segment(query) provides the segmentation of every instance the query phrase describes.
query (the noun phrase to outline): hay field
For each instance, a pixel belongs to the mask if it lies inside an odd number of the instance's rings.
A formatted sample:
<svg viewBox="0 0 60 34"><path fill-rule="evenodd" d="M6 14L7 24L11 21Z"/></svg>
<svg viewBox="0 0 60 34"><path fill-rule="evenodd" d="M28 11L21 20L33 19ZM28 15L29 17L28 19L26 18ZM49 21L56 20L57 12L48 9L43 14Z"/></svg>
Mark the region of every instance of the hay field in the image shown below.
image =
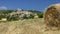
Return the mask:
<svg viewBox="0 0 60 34"><path fill-rule="evenodd" d="M43 22L43 18L38 18L40 19L27 19L16 21L10 21L4 22L0 22L0 34L60 34L60 30L54 31L49 30L45 31L45 27L44 29L45 26Z"/></svg>

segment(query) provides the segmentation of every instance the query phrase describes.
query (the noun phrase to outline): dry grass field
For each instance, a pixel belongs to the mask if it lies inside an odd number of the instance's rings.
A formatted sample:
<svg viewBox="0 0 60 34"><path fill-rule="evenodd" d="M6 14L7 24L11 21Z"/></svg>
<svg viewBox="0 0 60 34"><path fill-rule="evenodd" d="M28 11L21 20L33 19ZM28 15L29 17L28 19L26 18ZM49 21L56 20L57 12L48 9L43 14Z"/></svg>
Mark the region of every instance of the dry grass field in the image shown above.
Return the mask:
<svg viewBox="0 0 60 34"><path fill-rule="evenodd" d="M10 21L4 22L0 22L0 34L60 34L60 30L52 31L54 30L48 30L48 28L45 32L45 26L43 22L43 18L38 18L40 19L27 19L16 21Z"/></svg>

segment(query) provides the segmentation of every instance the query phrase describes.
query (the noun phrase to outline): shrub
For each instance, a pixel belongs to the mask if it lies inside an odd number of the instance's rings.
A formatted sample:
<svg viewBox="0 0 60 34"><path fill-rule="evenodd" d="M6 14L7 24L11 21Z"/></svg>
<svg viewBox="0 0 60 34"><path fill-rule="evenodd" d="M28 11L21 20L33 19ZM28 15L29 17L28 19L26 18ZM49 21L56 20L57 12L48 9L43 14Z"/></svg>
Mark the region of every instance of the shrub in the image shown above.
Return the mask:
<svg viewBox="0 0 60 34"><path fill-rule="evenodd" d="M43 13L41 13L39 14L38 15L39 18L43 18Z"/></svg>
<svg viewBox="0 0 60 34"><path fill-rule="evenodd" d="M7 15L7 20L10 21L12 21L19 20L19 16L17 15L18 16L13 15L11 16L10 14L8 17Z"/></svg>

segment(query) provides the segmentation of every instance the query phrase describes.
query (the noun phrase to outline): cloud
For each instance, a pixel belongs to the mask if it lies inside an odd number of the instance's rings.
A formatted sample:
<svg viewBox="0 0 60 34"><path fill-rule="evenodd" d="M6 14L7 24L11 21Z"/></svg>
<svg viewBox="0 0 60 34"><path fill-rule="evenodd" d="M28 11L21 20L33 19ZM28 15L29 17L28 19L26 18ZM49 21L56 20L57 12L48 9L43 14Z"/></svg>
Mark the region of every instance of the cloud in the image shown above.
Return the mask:
<svg viewBox="0 0 60 34"><path fill-rule="evenodd" d="M0 10L7 10L7 7L3 6L0 6Z"/></svg>

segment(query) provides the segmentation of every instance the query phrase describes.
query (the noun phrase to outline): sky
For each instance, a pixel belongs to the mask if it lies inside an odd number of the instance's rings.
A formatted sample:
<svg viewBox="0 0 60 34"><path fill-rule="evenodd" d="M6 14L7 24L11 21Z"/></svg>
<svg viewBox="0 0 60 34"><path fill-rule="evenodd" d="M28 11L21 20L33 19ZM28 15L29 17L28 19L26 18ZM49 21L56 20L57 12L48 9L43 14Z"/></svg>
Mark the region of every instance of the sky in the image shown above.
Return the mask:
<svg viewBox="0 0 60 34"><path fill-rule="evenodd" d="M60 3L60 0L0 0L0 10L4 9L5 10L14 10L18 8L26 10L37 10L44 11L45 8L52 4Z"/></svg>

